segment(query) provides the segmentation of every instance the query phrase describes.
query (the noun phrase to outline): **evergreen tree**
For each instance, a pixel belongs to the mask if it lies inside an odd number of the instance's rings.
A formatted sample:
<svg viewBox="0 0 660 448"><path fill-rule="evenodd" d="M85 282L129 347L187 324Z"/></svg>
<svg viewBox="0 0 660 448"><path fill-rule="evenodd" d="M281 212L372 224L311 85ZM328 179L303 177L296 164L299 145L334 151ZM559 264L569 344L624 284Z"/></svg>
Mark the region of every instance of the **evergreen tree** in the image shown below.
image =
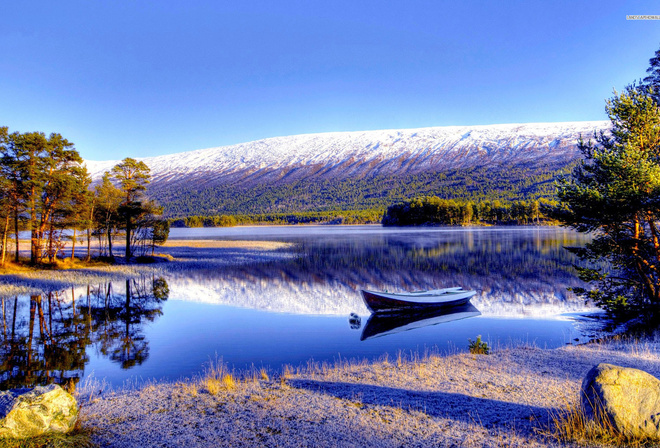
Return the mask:
<svg viewBox="0 0 660 448"><path fill-rule="evenodd" d="M0 257L0 265L4 265L6 257L9 228L12 207L11 194L11 183L4 168L4 165L0 163L0 221L2 226L0 231L2 236L0 243L2 245ZM7 142L8 136L8 127L0 127L0 148L4 148Z"/></svg>
<svg viewBox="0 0 660 448"><path fill-rule="evenodd" d="M161 219L153 223L152 237L151 246L153 256L155 245L164 245L169 236L170 229L170 225L169 221Z"/></svg>
<svg viewBox="0 0 660 448"><path fill-rule="evenodd" d="M608 262L609 267L595 266L579 268L580 277L593 285L592 291L576 290L591 298L599 305L615 315L623 316L649 309L656 311L660 309L660 157L660 111L646 88L629 87L623 93L617 94L607 102L606 110L612 123L611 135L602 133L595 135L595 143L591 141L578 143L585 159L573 170L571 177L563 179L558 185L558 194L562 206L556 215L566 224L582 232L594 232L595 239L585 247L572 250L583 260L594 263Z"/></svg>
<svg viewBox="0 0 660 448"><path fill-rule="evenodd" d="M11 215L11 219L14 231L15 247L15 261L19 262L19 223L24 207L22 191L22 185L20 181L19 166L13 155L12 141L9 136L7 127L0 127L0 176L4 181L5 186L4 193L6 200L7 213Z"/></svg>
<svg viewBox="0 0 660 448"><path fill-rule="evenodd" d="M660 50L656 50L654 57L649 60L649 67L647 70L648 75L643 79L642 87L646 89L648 94L652 97L657 105L660 105Z"/></svg>
<svg viewBox="0 0 660 448"><path fill-rule="evenodd" d="M82 182L90 183L91 179L82 179L84 172L81 167L82 159L71 143L58 134L51 134L47 142L47 154L43 163L45 170L43 177L44 183L39 212L40 218L38 233L40 240L47 234L47 253L50 260L52 262L63 244L61 240L61 231L67 223L71 223L71 218L75 208L73 204L76 193L76 189L81 187Z"/></svg>
<svg viewBox="0 0 660 448"><path fill-rule="evenodd" d="M10 226L11 211L10 192L10 182L5 178L0 176L0 243L1 247L0 258L0 266L5 264Z"/></svg>
<svg viewBox="0 0 660 448"><path fill-rule="evenodd" d="M69 196L72 188L72 174L82 160L72 144L58 134L51 134L48 138L41 132L20 133L16 132L6 136L2 147L2 168L3 176L9 183L8 191L9 203L13 213L17 244L16 255L18 261L18 241L19 219L25 211L28 228L31 232L31 263L38 263L42 261L44 235L48 235L50 250L52 256L54 230L62 215L58 213Z"/></svg>
<svg viewBox="0 0 660 448"><path fill-rule="evenodd" d="M105 253L103 239L103 235L106 238L108 251L107 254L112 260L114 257L112 244L113 242L113 234L119 220L119 210L122 200L122 192L112 184L109 171L103 174L101 183L96 186L94 195L96 206L93 211L95 226L98 237L101 254Z"/></svg>
<svg viewBox="0 0 660 448"><path fill-rule="evenodd" d="M43 133L35 132L22 134L15 132L10 134L5 150L3 159L11 172L11 180L18 194L19 202L28 214L28 228L31 232L30 259L33 264L41 260L41 241L39 237L38 212L39 204L43 189L43 174L45 170L44 162L47 152L47 140Z"/></svg>
<svg viewBox="0 0 660 448"><path fill-rule="evenodd" d="M89 189L91 182L91 177L88 172L86 166L83 166L73 172L73 186L69 201L65 205L66 222L65 223L66 227L72 231L71 242L72 240L71 257L72 261L75 256L75 250L77 239L77 230L87 231L87 260L91 259L91 234L94 200L94 193Z"/></svg>
<svg viewBox="0 0 660 448"><path fill-rule="evenodd" d="M64 228L77 225L74 216L78 211L77 199L85 195L91 180L86 170L81 165L82 159L71 143L59 134L53 133L46 137L42 132L16 133L8 134L8 127L0 127L0 200L2 207L0 218L2 222L0 229L2 248L1 261L5 259L8 231L12 220L16 243L16 262L19 258L19 231L23 222L31 234L30 257L32 263L36 264L41 263L45 253L52 261L63 246L61 238Z"/></svg>
<svg viewBox="0 0 660 448"><path fill-rule="evenodd" d="M125 158L122 162L113 167L112 174L115 180L119 182L121 191L123 192L124 197L119 209L119 213L122 217L124 222L126 235L125 254L127 261L131 256L131 240L134 221L143 211L143 193L146 189L146 185L150 182L150 169L144 162L129 158Z"/></svg>

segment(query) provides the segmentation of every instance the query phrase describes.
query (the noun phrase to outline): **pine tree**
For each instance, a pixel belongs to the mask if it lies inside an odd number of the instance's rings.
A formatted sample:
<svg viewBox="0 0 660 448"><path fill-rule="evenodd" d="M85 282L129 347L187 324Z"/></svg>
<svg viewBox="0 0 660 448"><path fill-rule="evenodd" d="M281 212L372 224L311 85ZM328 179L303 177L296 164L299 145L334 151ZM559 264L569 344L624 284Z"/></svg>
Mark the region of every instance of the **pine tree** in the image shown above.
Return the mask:
<svg viewBox="0 0 660 448"><path fill-rule="evenodd" d="M103 175L101 183L96 186L94 195L96 206L93 212L95 225L99 239L101 251L103 254L103 242L102 238L104 234L107 241L109 259L114 257L112 244L113 240L113 234L119 220L119 208L122 201L122 192L112 184L110 174L111 173L107 172Z"/></svg>
<svg viewBox="0 0 660 448"><path fill-rule="evenodd" d="M0 257L0 265L4 265L6 257L9 228L12 207L11 196L11 184L4 166L0 161L0 221L2 226L0 231L2 236L0 244L2 245ZM0 148L4 148L7 142L8 136L8 127L0 127Z"/></svg>
<svg viewBox="0 0 660 448"><path fill-rule="evenodd" d="M125 158L121 163L112 168L112 174L115 180L119 182L120 190L125 194L118 213L123 217L126 235L125 255L127 262L132 256L131 245L132 229L135 218L141 214L144 199L142 193L146 190L146 186L150 181L150 169L144 162L129 158Z"/></svg>
<svg viewBox="0 0 660 448"><path fill-rule="evenodd" d="M59 134L51 134L47 141L47 153L43 164L44 168L43 179L43 192L40 203L38 236L41 240L47 233L47 251L50 261L53 261L60 248L59 239L55 232L62 230L63 224L71 221L70 216L73 212L72 204L77 188L81 187L79 180L82 173L80 165L83 160L71 144Z"/></svg>
<svg viewBox="0 0 660 448"><path fill-rule="evenodd" d="M660 105L660 50L656 50L654 57L649 60L649 67L647 70L648 75L643 79L642 87L646 89L649 94L654 100L657 105Z"/></svg>
<svg viewBox="0 0 660 448"><path fill-rule="evenodd" d="M91 178L85 165L75 170L72 174L72 179L73 187L69 201L65 204L66 208L65 212L67 217L66 222L66 227L72 230L72 234L71 239L72 243L71 254L71 260L75 259L75 249L77 238L77 230L87 230L87 260L91 259L91 253L90 255L92 218L94 201L93 200L94 196L92 192L89 188L91 183Z"/></svg>
<svg viewBox="0 0 660 448"><path fill-rule="evenodd" d="M591 141L578 143L585 159L573 170L571 177L563 179L558 186L558 194L562 206L556 215L566 224L582 232L594 232L595 238L585 247L572 250L582 259L591 263L607 262L609 267L596 266L579 268L580 277L593 285L592 291L576 290L591 298L599 305L615 315L622 316L648 309L660 310L660 111L647 89L630 86L623 93L617 94L607 102L606 110L612 123L611 136L603 132L594 136L595 143Z"/></svg>

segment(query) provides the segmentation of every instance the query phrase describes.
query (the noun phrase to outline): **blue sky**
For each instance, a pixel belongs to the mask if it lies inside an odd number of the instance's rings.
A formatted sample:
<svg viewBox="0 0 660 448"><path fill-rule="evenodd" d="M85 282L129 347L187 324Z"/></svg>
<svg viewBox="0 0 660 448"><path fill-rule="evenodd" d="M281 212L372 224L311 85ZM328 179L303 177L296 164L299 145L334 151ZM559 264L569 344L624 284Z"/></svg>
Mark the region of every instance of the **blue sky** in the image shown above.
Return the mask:
<svg viewBox="0 0 660 448"><path fill-rule="evenodd" d="M58 132L75 143L83 158L100 160L150 156L244 142L269 137L304 133L454 125L595 120L605 119L604 100L644 74L649 60L660 47L660 21L626 21L626 14L660 14L657 1L618 2L602 1L393 1L329 0L213 1L127 0L29 1L3 2L0 13L4 19L0 32L0 123L15 131Z"/></svg>

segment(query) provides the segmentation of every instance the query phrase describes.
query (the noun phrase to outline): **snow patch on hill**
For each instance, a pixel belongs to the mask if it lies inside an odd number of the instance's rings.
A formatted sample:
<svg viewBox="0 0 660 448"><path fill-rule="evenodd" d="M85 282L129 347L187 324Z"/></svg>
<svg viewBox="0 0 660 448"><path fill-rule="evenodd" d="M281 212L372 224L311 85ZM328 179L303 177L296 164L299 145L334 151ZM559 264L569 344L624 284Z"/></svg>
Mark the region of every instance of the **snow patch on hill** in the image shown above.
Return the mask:
<svg viewBox="0 0 660 448"><path fill-rule="evenodd" d="M414 129L324 133L271 138L234 145L139 159L150 167L154 182L193 175L226 175L240 173L245 176L260 175L297 167L312 169L317 173L324 169L327 175L348 172L359 175L369 171L393 172L422 170L426 168L440 169L453 167L457 168L495 163L518 162L569 157L576 155L576 143L580 136L587 139L597 131L610 128L607 121L512 124L473 126L434 127ZM119 161L88 161L86 163L93 178L97 179Z"/></svg>

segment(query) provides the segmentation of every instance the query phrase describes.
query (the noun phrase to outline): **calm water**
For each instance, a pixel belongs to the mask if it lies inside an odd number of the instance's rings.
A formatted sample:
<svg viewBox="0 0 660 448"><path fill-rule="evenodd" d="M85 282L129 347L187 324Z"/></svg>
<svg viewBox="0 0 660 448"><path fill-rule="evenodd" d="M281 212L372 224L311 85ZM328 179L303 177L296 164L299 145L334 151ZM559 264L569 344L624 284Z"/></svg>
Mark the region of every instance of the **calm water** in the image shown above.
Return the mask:
<svg viewBox="0 0 660 448"><path fill-rule="evenodd" d="M242 227L222 229L173 229L170 238L281 241L292 245L274 250L196 249L183 246L169 250L179 261L163 265L159 274L134 280L116 279L109 283L50 291L39 296L3 298L1 330L1 388L53 381L77 380L91 375L117 386L130 379L176 379L200 374L208 361L220 358L235 370L266 367L278 373L284 364L297 366L310 360L331 362L341 358L396 357L399 352L424 354L427 350L467 350L468 340L480 335L492 346L523 341L549 348L588 339L598 326L584 314L594 310L565 289L579 284L570 265L576 260L562 247L584 244L584 236L560 228L477 228L385 229L378 226L311 226L307 227ZM478 292L469 305L449 315L430 314L413 319L371 317L361 299L358 289L416 290L460 285Z"/></svg>

